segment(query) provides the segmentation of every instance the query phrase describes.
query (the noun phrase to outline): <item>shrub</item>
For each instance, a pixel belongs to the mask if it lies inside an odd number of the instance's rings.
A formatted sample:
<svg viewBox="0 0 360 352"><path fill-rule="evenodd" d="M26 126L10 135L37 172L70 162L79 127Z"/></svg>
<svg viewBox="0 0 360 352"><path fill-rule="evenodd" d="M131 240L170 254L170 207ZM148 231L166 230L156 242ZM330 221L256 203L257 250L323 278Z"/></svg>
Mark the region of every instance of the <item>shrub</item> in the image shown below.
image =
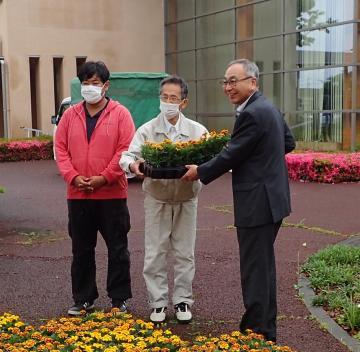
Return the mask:
<svg viewBox="0 0 360 352"><path fill-rule="evenodd" d="M318 182L329 183L352 182L360 182L360 152L350 153L320 153L306 152L304 153L295 153L287 154L286 157L290 179L298 181Z"/></svg>
<svg viewBox="0 0 360 352"><path fill-rule="evenodd" d="M48 159L52 159L53 157L52 141L46 138L43 138L38 140L6 141L0 142L0 162L13 161L43 160Z"/></svg>

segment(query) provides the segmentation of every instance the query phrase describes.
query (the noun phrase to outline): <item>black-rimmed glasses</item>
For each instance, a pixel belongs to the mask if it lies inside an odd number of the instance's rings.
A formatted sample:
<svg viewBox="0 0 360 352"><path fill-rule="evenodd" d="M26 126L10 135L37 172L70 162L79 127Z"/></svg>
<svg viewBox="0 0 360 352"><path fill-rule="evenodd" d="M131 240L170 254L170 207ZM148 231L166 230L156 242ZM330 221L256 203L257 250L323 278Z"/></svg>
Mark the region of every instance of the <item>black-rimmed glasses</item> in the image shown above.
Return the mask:
<svg viewBox="0 0 360 352"><path fill-rule="evenodd" d="M248 76L241 79L233 78L232 78L228 80L224 79L219 81L219 84L224 88L226 88L227 85L230 85L231 88L235 87L237 83L243 81L247 80L251 78L255 78L252 76Z"/></svg>
<svg viewBox="0 0 360 352"><path fill-rule="evenodd" d="M165 95L160 95L159 97L161 101L165 102L169 102L175 104L179 103L183 100L182 99L177 97L178 96L172 95L169 96Z"/></svg>

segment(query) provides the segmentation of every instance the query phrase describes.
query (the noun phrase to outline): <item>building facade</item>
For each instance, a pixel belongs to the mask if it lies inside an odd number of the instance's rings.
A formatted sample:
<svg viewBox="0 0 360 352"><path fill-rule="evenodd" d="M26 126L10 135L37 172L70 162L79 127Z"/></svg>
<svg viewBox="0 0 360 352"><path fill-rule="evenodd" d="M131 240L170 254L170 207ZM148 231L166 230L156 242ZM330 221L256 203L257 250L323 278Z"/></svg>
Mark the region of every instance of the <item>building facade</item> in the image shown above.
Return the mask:
<svg viewBox="0 0 360 352"><path fill-rule="evenodd" d="M260 88L265 95L276 104L284 114L298 142L298 148L308 148L328 150L344 149L353 150L360 147L360 0L172 0L165 0L166 66L167 72L174 72L185 77L189 83L191 102L187 113L210 128L218 129L225 127L231 129L233 124L233 108L229 103L218 82L222 79L227 64L232 60L238 58L247 58L256 62L260 69Z"/></svg>
<svg viewBox="0 0 360 352"><path fill-rule="evenodd" d="M80 65L87 60L103 60L111 71L130 71L161 72L165 71L164 46L164 12L162 0L79 0L75 1L65 0L0 0L0 137L22 137L27 136L21 127L38 129L50 134L52 130L50 118L56 111L62 99L70 94L69 82L75 76Z"/></svg>

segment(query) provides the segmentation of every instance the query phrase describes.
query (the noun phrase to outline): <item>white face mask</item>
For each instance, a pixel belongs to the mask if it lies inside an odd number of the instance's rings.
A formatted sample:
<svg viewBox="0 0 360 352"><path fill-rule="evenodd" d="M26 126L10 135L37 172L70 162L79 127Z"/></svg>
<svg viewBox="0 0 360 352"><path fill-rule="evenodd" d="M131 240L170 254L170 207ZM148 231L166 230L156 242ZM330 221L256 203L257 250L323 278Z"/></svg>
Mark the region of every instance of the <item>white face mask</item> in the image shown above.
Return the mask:
<svg viewBox="0 0 360 352"><path fill-rule="evenodd" d="M160 100L160 110L165 116L168 120L170 120L178 115L180 111L179 106L181 104L167 103L166 103Z"/></svg>
<svg viewBox="0 0 360 352"><path fill-rule="evenodd" d="M81 85L81 94L85 101L90 104L95 104L101 100L103 96L102 91L103 86L101 87L93 85Z"/></svg>

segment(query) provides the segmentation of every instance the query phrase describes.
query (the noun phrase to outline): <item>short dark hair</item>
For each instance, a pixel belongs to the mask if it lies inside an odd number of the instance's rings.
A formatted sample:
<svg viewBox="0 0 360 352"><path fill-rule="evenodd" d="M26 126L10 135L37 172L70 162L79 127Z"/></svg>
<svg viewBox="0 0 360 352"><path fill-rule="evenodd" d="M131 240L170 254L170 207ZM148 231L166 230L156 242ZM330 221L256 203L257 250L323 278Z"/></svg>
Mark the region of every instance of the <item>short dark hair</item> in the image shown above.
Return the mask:
<svg viewBox="0 0 360 352"><path fill-rule="evenodd" d="M181 89L181 99L186 99L188 95L188 86L185 80L182 78L176 75L170 75L162 80L160 83L160 95L161 93L162 87L166 84L170 84L168 83L179 85Z"/></svg>
<svg viewBox="0 0 360 352"><path fill-rule="evenodd" d="M100 80L104 83L109 80L110 76L110 73L104 62L100 61L94 62L96 61L89 61L87 62L86 62L81 66L77 75L81 83L84 81L89 79L96 75Z"/></svg>

